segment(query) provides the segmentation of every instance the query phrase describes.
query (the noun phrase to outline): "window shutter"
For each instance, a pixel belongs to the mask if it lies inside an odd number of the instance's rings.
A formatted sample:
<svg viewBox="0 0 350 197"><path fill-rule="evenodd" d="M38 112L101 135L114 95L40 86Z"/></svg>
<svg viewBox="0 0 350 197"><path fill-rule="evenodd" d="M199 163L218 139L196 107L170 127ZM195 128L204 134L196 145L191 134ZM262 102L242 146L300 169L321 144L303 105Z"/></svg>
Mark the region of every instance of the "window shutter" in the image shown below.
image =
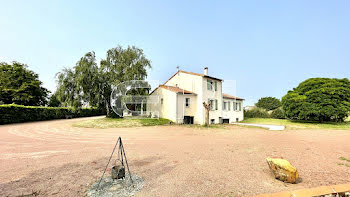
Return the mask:
<svg viewBox="0 0 350 197"><path fill-rule="evenodd" d="M216 98L215 102L216 106L215 107L216 110L218 110L218 100Z"/></svg>
<svg viewBox="0 0 350 197"><path fill-rule="evenodd" d="M217 81L215 81L215 91L217 91Z"/></svg>
<svg viewBox="0 0 350 197"><path fill-rule="evenodd" d="M229 100L228 102L228 109L230 112L230 106L231 102Z"/></svg>

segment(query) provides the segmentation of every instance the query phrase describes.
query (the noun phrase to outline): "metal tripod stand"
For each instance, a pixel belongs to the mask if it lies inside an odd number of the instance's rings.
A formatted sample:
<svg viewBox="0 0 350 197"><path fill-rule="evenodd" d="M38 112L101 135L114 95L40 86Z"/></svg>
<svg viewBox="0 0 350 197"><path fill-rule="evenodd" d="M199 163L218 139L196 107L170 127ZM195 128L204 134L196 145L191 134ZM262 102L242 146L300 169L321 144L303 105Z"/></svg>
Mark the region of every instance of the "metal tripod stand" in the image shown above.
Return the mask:
<svg viewBox="0 0 350 197"><path fill-rule="evenodd" d="M119 143L118 154L118 158L115 160L119 160L124 168L124 160L128 171L129 177L133 186L134 186L134 183L131 176L131 172L130 172L126 156L121 137L119 137L114 147L110 157L106 166L99 182L96 190L98 190L100 186L100 184L102 180L110 162L112 158L116 148Z"/></svg>

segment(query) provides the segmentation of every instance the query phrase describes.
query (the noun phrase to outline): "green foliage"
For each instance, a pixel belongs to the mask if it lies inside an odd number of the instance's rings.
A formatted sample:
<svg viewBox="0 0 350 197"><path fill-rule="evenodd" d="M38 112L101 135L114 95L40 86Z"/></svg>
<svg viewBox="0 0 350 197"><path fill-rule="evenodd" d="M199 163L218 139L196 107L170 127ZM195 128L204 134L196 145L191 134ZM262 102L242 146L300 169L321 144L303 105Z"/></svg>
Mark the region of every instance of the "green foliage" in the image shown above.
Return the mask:
<svg viewBox="0 0 350 197"><path fill-rule="evenodd" d="M262 108L268 110L273 110L278 108L282 105L280 100L274 97L262 97L264 98L260 98L256 105L257 107Z"/></svg>
<svg viewBox="0 0 350 197"><path fill-rule="evenodd" d="M299 86L290 91L282 98L282 102L283 108L287 117L294 120L302 120L321 121L319 122L328 121L343 121L347 117L350 110L350 81L347 79L311 78L299 84Z"/></svg>
<svg viewBox="0 0 350 197"><path fill-rule="evenodd" d="M51 107L60 107L60 103L61 104L57 97L57 96L56 92L55 94L52 94L49 99L48 106Z"/></svg>
<svg viewBox="0 0 350 197"><path fill-rule="evenodd" d="M110 107L109 101L112 90L112 86L116 86L120 83L131 80L144 80L147 76L147 68L151 68L151 61L146 58L144 54L142 49L137 48L133 46L132 47L128 46L128 48L124 49L120 45L107 51L106 59L101 60L100 67L100 71L104 88L102 90L101 94L104 99L104 102L106 106L107 112L107 117L115 116L115 113L109 113ZM142 95L148 92L138 92Z"/></svg>
<svg viewBox="0 0 350 197"><path fill-rule="evenodd" d="M269 114L265 109L256 107L254 108L253 109L244 111L244 117L247 118L269 118Z"/></svg>
<svg viewBox="0 0 350 197"><path fill-rule="evenodd" d="M147 76L147 68L151 68L151 62L145 56L142 50L133 46L123 49L120 45L107 51L107 55L105 59L100 62L100 67L97 63L94 52L89 52L77 62L76 66L72 69L65 69L61 72L57 74L58 80L58 85L57 96L64 106L68 106L78 108L81 106L82 102L87 103L93 107L105 107L108 116L114 116L114 113L110 113L111 109L110 103L110 96L112 92L112 87L129 80L144 80Z"/></svg>
<svg viewBox="0 0 350 197"><path fill-rule="evenodd" d="M55 119L60 119L67 118L67 116L74 118L77 117L86 117L90 116L103 115L104 111L100 109L94 108L82 108L78 109L59 107L47 107L27 106L12 104L8 105L0 105L0 124L16 123L32 121L48 120Z"/></svg>
<svg viewBox="0 0 350 197"><path fill-rule="evenodd" d="M285 119L285 115L283 110L280 106L280 108L278 108L272 111L272 113L270 115L271 118L280 119Z"/></svg>
<svg viewBox="0 0 350 197"><path fill-rule="evenodd" d="M15 103L15 104L35 106L45 105L48 101L46 99L49 91L43 87L42 88L42 83L39 79L38 75L32 71L27 69L27 65L16 62L11 63L13 64L0 63L0 101L5 104L10 104Z"/></svg>
<svg viewBox="0 0 350 197"><path fill-rule="evenodd" d="M72 107L77 108L81 108L82 102L89 103L90 106L95 107L99 107L101 104L100 95L99 97L100 89L100 78L95 56L95 52L89 52L77 62L75 67L72 69L65 69L61 72L57 73L58 83L58 88L56 93L58 100L62 102L64 106Z"/></svg>

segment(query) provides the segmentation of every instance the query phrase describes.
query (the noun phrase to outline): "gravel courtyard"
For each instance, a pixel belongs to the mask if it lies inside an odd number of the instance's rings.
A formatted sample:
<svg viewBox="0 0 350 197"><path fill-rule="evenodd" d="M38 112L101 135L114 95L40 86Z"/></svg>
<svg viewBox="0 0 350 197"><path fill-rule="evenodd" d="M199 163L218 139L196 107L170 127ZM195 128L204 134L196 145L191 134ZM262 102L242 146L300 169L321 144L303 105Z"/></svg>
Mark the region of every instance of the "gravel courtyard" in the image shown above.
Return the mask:
<svg viewBox="0 0 350 197"><path fill-rule="evenodd" d="M341 164L339 157L350 158L350 130L298 130L270 131L265 129L230 126L226 128L208 129L184 126L160 126L129 128L95 129L71 127L73 123L90 118L47 121L0 126L0 196L14 196L32 194L43 196L84 196L89 186L99 178L118 137L122 136L131 171L145 180L143 190L135 196L245 196L333 184L350 183L350 167ZM282 157L288 160L298 169L301 180L299 184L286 184L274 179L265 160L267 156L274 157Z"/></svg>

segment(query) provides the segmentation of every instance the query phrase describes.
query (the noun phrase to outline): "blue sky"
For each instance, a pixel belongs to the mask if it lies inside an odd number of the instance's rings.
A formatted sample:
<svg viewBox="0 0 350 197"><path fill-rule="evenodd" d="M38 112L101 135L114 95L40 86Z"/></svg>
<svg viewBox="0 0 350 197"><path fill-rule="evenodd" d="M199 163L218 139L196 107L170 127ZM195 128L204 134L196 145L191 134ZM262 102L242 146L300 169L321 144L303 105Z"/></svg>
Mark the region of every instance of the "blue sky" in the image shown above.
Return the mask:
<svg viewBox="0 0 350 197"><path fill-rule="evenodd" d="M323 1L319 0L295 1L163 1L66 1L60 0L54 1L18 0L4 1L0 0L0 61L17 61L28 64L29 68L38 73L46 88L54 92L56 86L55 74L65 67L72 67L86 52L95 51L99 60L105 57L107 50L119 44L123 46L134 45L143 49L146 55L152 62L153 69L149 71L149 79L164 81L176 72L176 65L182 70L202 73L205 66L209 67L209 74L219 78L237 81L236 95L246 99L246 104L252 104L265 95L280 98L288 91L309 77L323 77L350 78L350 1Z"/></svg>

